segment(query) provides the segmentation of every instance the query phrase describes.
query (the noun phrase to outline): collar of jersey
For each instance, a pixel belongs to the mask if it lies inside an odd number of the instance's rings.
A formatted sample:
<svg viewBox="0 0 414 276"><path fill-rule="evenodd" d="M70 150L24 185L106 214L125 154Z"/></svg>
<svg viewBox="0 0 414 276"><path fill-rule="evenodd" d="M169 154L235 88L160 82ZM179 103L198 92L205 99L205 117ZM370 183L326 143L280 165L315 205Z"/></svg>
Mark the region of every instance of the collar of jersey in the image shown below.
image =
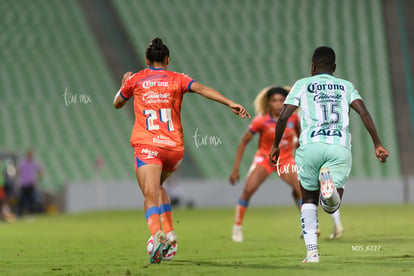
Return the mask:
<svg viewBox="0 0 414 276"><path fill-rule="evenodd" d="M277 118L276 120L271 113L270 111L268 114L272 121L276 123L277 122Z"/></svg>
<svg viewBox="0 0 414 276"><path fill-rule="evenodd" d="M149 66L148 68L152 70L165 70L165 68L160 68Z"/></svg>
<svg viewBox="0 0 414 276"><path fill-rule="evenodd" d="M313 76L319 76L323 75L333 77L333 74L328 73L325 72L319 73Z"/></svg>

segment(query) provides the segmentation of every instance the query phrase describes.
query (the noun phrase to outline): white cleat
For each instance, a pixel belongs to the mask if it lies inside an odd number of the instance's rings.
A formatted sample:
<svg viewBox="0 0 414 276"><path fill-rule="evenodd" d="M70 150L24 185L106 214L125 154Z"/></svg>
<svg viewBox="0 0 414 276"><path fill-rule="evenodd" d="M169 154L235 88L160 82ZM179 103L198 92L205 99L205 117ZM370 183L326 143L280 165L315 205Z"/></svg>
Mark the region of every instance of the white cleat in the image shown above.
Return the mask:
<svg viewBox="0 0 414 276"><path fill-rule="evenodd" d="M330 199L332 197L335 187L333 183L332 178L330 172L328 168L322 168L320 171L320 177L319 175L320 181L320 189L321 199L324 200Z"/></svg>
<svg viewBox="0 0 414 276"><path fill-rule="evenodd" d="M152 253L150 257L149 262L151 264L158 264L161 262L162 258L162 247L163 249L165 242L166 244L166 236L160 229L154 236L153 252Z"/></svg>
<svg viewBox="0 0 414 276"><path fill-rule="evenodd" d="M177 236L174 231L170 231L166 236L166 240L164 246L162 248L162 254L163 256L167 254L171 247L173 247L177 242Z"/></svg>
<svg viewBox="0 0 414 276"><path fill-rule="evenodd" d="M330 235L330 239L339 239L342 235L344 231L344 229L342 225L340 224L334 226L334 230L332 234Z"/></svg>
<svg viewBox="0 0 414 276"><path fill-rule="evenodd" d="M318 252L318 250L311 250L313 251L309 251L308 250L307 255L303 261L303 263L319 263L319 260L320 256Z"/></svg>
<svg viewBox="0 0 414 276"><path fill-rule="evenodd" d="M177 243L177 236L175 232L173 231L171 231L166 235L167 241L170 245L173 245Z"/></svg>
<svg viewBox="0 0 414 276"><path fill-rule="evenodd" d="M242 226L234 225L233 224L232 235L232 240L236 242L241 242L243 241L243 237Z"/></svg>

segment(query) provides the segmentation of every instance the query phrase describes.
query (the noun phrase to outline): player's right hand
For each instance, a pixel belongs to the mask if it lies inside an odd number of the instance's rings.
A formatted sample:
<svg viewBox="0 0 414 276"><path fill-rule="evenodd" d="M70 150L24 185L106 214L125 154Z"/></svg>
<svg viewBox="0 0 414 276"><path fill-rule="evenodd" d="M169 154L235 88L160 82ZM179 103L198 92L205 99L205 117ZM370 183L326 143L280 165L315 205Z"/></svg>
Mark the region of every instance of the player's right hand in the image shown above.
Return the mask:
<svg viewBox="0 0 414 276"><path fill-rule="evenodd" d="M269 154L269 163L274 167L276 166L280 155L280 148L273 145L271 150Z"/></svg>
<svg viewBox="0 0 414 276"><path fill-rule="evenodd" d="M235 183L239 181L239 174L238 170L233 170L229 178L230 183L233 185L237 184Z"/></svg>
<svg viewBox="0 0 414 276"><path fill-rule="evenodd" d="M387 158L389 155L388 150L385 149L382 145L378 145L377 147L376 145L375 152L377 157L381 163L385 163Z"/></svg>

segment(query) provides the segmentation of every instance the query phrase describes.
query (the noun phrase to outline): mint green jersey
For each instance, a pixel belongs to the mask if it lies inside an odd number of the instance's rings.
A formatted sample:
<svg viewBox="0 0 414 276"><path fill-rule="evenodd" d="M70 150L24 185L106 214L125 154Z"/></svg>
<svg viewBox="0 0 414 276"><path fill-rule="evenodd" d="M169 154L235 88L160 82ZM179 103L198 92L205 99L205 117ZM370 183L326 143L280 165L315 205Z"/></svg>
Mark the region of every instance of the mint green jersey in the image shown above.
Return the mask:
<svg viewBox="0 0 414 276"><path fill-rule="evenodd" d="M314 76L298 80L292 88L284 103L300 107L300 118L302 130L300 137L300 145L305 145L311 143L323 143L341 145L350 149L351 147L351 135L349 131L349 116L350 106L353 101L362 98L352 83L346 80L340 79L328 74L319 74Z"/></svg>

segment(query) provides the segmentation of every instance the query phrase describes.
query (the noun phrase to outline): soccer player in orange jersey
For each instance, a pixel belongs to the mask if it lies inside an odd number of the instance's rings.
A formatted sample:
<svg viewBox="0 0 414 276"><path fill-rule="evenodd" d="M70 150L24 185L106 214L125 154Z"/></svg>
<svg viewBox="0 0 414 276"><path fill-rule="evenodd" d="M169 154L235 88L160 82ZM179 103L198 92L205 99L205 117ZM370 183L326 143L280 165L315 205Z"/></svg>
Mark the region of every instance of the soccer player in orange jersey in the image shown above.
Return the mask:
<svg viewBox="0 0 414 276"><path fill-rule="evenodd" d="M150 263L159 263L162 259L162 252L176 243L177 237L173 229L172 210L169 197L162 185L169 175L177 169L183 157L184 151L183 129L181 123L181 106L184 94L188 92L197 93L207 98L228 106L232 112L243 118L250 116L243 106L237 104L225 97L217 91L194 80L184 74L168 71L168 67L170 60L168 48L160 38L154 38L146 49L146 63L149 67L135 74L128 72L123 75L122 86L116 95L114 101L115 108L122 108L129 98L134 97L135 122L130 141L131 145L134 149L135 169L137 180L144 196L144 205L146 220L151 233L154 238L154 249L150 259Z"/></svg>
<svg viewBox="0 0 414 276"><path fill-rule="evenodd" d="M300 133L300 126L297 114L291 117L283 137L282 147L280 159L279 171L270 165L267 156L272 146L274 138L274 132L278 117L289 90L289 87L267 87L258 94L254 102L255 108L257 115L250 124L249 128L245 133L238 147L232 172L229 179L231 184L235 184L239 179L239 167L246 147L257 132L260 135L258 148L249 171L243 192L238 201L235 212L235 219L233 229L232 239L237 242L243 241L242 225L244 216L250 199L260 186L268 177L273 172L277 172L284 181L292 187L292 195L296 203L300 206L301 196L300 187L297 178L294 157L294 151L297 146L297 138Z"/></svg>

